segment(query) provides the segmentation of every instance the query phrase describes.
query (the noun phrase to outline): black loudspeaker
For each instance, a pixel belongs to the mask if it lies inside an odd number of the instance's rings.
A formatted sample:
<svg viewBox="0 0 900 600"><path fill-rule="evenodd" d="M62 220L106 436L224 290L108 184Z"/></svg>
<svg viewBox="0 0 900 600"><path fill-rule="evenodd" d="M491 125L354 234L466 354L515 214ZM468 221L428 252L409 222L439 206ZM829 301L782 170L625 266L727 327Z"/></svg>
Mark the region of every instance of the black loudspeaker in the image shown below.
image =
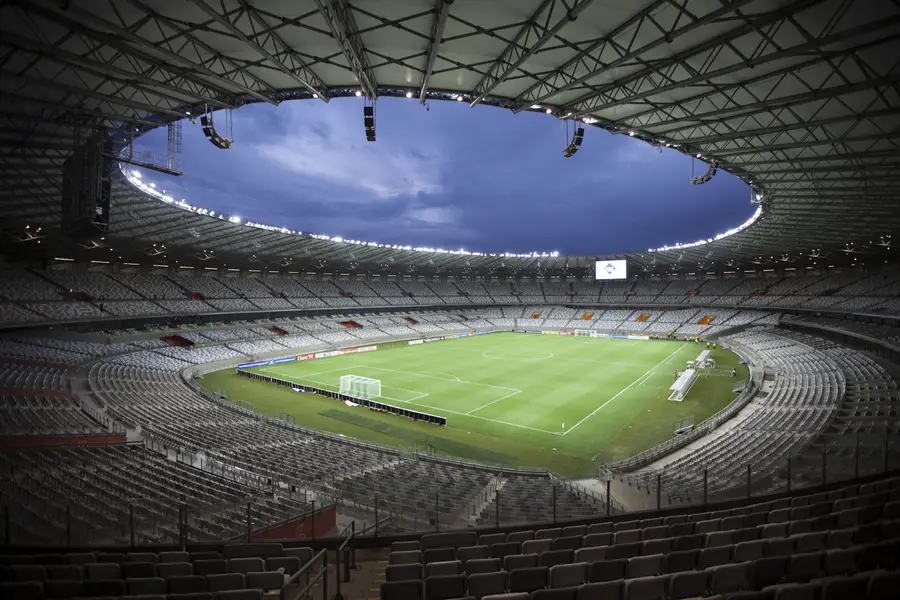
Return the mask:
<svg viewBox="0 0 900 600"><path fill-rule="evenodd" d="M366 137L368 141L373 142L375 141L375 129L374 106L364 106L364 124L366 132Z"/></svg>
<svg viewBox="0 0 900 600"><path fill-rule="evenodd" d="M86 237L109 230L111 185L115 162L103 155L114 156L115 152L110 142L90 141L75 150L63 165L63 181L61 203L61 230L64 235L79 238Z"/></svg>

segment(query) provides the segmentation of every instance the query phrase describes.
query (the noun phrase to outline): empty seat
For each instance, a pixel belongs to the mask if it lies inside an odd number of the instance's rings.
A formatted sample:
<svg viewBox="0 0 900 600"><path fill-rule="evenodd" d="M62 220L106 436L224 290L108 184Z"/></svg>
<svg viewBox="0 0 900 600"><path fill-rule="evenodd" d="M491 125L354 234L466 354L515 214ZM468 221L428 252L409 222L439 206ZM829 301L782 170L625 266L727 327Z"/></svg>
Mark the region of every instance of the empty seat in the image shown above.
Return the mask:
<svg viewBox="0 0 900 600"><path fill-rule="evenodd" d="M526 530L524 531L520 531L509 533L507 536L506 541L511 542L515 542L524 543L525 541L534 540L534 531L530 530Z"/></svg>
<svg viewBox="0 0 900 600"><path fill-rule="evenodd" d="M705 548L709 548L730 545L734 544L733 543L734 532L729 530L730 531L719 531L706 534Z"/></svg>
<svg viewBox="0 0 900 600"><path fill-rule="evenodd" d="M709 586L709 574L704 571L692 571L690 572L679 572L672 575L669 582L669 588L668 593L670 600L678 600L697 597L704 596Z"/></svg>
<svg viewBox="0 0 900 600"><path fill-rule="evenodd" d="M819 576L823 569L823 565L825 553L822 550L817 552L803 553L795 554L790 557L790 562L788 568L788 576L791 581L800 582L806 582Z"/></svg>
<svg viewBox="0 0 900 600"><path fill-rule="evenodd" d="M502 567L500 558L485 558L483 559L474 559L464 562L464 569L467 574L472 574L498 572Z"/></svg>
<svg viewBox="0 0 900 600"><path fill-rule="evenodd" d="M672 573L695 570L696 569L700 552L699 550L689 550L687 551L677 551L666 554L664 564L664 569L666 573Z"/></svg>
<svg viewBox="0 0 900 600"><path fill-rule="evenodd" d="M25 582L29 581L42 582L47 579L47 572L45 566L34 564L27 564L23 565L12 565L9 570L10 576L13 581Z"/></svg>
<svg viewBox="0 0 900 600"><path fill-rule="evenodd" d="M764 557L781 556L788 556L792 554L794 550L794 543L792 538L780 538L778 539L772 539L764 540L763 551Z"/></svg>
<svg viewBox="0 0 900 600"><path fill-rule="evenodd" d="M456 558L464 564L468 561L478 559L486 559L490 557L490 550L488 546L480 545L482 546L476 546L462 547L458 549Z"/></svg>
<svg viewBox="0 0 900 600"><path fill-rule="evenodd" d="M425 565L425 571L426 583L428 578L444 575L457 575L463 573L463 566L461 561L455 560L447 561L432 562Z"/></svg>
<svg viewBox="0 0 900 600"><path fill-rule="evenodd" d="M134 563L145 563L143 562L158 563L158 556L156 553L146 552L129 552L127 555L127 561Z"/></svg>
<svg viewBox="0 0 900 600"><path fill-rule="evenodd" d="M638 529L628 530L617 531L614 535L614 544L618 545L636 542L640 542L642 539L642 530Z"/></svg>
<svg viewBox="0 0 900 600"><path fill-rule="evenodd" d="M868 577L835 577L824 579L820 598L823 600L861 600L865 598L868 584Z"/></svg>
<svg viewBox="0 0 900 600"><path fill-rule="evenodd" d="M164 551L157 554L157 563L173 563L190 562L190 557L189 553L181 551Z"/></svg>
<svg viewBox="0 0 900 600"><path fill-rule="evenodd" d="M814 532L801 534L797 536L791 536L794 541L795 551L799 553L823 550L826 548L827 532Z"/></svg>
<svg viewBox="0 0 900 600"><path fill-rule="evenodd" d="M662 572L663 568L664 554L658 554L646 556L629 558L626 570L626 576L629 578L646 577L658 575Z"/></svg>
<svg viewBox="0 0 900 600"><path fill-rule="evenodd" d="M642 535L641 539L644 541L651 540L660 539L668 537L668 526L662 525L658 525L660 526L646 527L642 530Z"/></svg>
<svg viewBox="0 0 900 600"><path fill-rule="evenodd" d="M574 552L571 550L556 550L542 553L540 556L540 565L550 568L556 565L568 564L573 562Z"/></svg>
<svg viewBox="0 0 900 600"><path fill-rule="evenodd" d="M208 591L214 593L224 591L239 589L243 589L245 585L245 578L243 574L237 573L229 573L225 574L213 574L206 577Z"/></svg>
<svg viewBox="0 0 900 600"><path fill-rule="evenodd" d="M736 562L740 562L758 559L763 557L764 543L762 540L754 540L735 544L734 549L733 558Z"/></svg>
<svg viewBox="0 0 900 600"><path fill-rule="evenodd" d="M721 519L711 519L707 520L696 522L695 529L695 533L700 534L705 534L720 531L721 529Z"/></svg>
<svg viewBox="0 0 900 600"><path fill-rule="evenodd" d="M572 564L559 564L550 568L550 588L564 588L577 586L587 581L588 563L574 563Z"/></svg>
<svg viewBox="0 0 900 600"><path fill-rule="evenodd" d="M509 572L509 580L508 584L510 592L529 592L547 587L549 575L549 569L546 567L531 567L533 568L516 569Z"/></svg>
<svg viewBox="0 0 900 600"><path fill-rule="evenodd" d="M675 537L694 534L696 531L696 523L682 522L684 523L675 523L669 525L666 537Z"/></svg>
<svg viewBox="0 0 900 600"><path fill-rule="evenodd" d="M661 554L667 554L674 548L675 538L663 538L661 539L657 539L645 541L642 544L642 555Z"/></svg>
<svg viewBox="0 0 900 600"><path fill-rule="evenodd" d="M461 574L454 575L441 575L425 578L426 600L444 600L460 598L466 596L466 576Z"/></svg>
<svg viewBox="0 0 900 600"><path fill-rule="evenodd" d="M12 598L16 600L43 600L44 596L43 589L41 582L4 582L0 584L0 590L4 598Z"/></svg>
<svg viewBox="0 0 900 600"><path fill-rule="evenodd" d="M536 554L519 554L505 557L503 560L503 569L509 572L515 569L536 567L539 566L540 557Z"/></svg>
<svg viewBox="0 0 900 600"><path fill-rule="evenodd" d="M900 572L891 572L877 573L873 574L869 582L867 592L867 600L888 600L896 598L898 589L900 589Z"/></svg>
<svg viewBox="0 0 900 600"><path fill-rule="evenodd" d="M492 533L490 534L484 534L480 536L478 540L478 544L490 547L494 544L505 543L507 540L507 533Z"/></svg>
<svg viewBox="0 0 900 600"><path fill-rule="evenodd" d="M560 534L561 537L567 537L576 536L581 537L587 534L587 525L574 525L572 526L563 527Z"/></svg>
<svg viewBox="0 0 900 600"><path fill-rule="evenodd" d="M613 522L602 522L600 523L594 523L588 526L588 535L599 533L613 533Z"/></svg>
<svg viewBox="0 0 900 600"><path fill-rule="evenodd" d="M620 600L623 598L625 585L624 580L615 580L612 581L589 583L580 586L576 600Z"/></svg>
<svg viewBox="0 0 900 600"><path fill-rule="evenodd" d="M712 577L710 587L711 591L715 594L721 594L731 592L735 592L748 589L749 585L748 578L748 563L737 563L733 564L721 565L712 568Z"/></svg>
<svg viewBox="0 0 900 600"><path fill-rule="evenodd" d="M491 557L503 559L505 556L521 554L521 544L518 542L504 542L502 543L498 543L491 545Z"/></svg>
<svg viewBox="0 0 900 600"><path fill-rule="evenodd" d="M554 528L548 528L537 530L534 537L535 540L546 539L553 540L561 534L562 529L558 527Z"/></svg>
<svg viewBox="0 0 900 600"><path fill-rule="evenodd" d="M424 551L423 555L424 563L426 564L434 562L446 562L455 560L456 556L455 548L450 547L443 548L432 548Z"/></svg>
<svg viewBox="0 0 900 600"><path fill-rule="evenodd" d="M84 585L82 580L49 580L43 583L43 593L46 598L75 598L84 596Z"/></svg>
<svg viewBox="0 0 900 600"><path fill-rule="evenodd" d="M677 538L676 537L675 550L687 550L700 549L704 547L705 537L703 534L693 534L695 535L681 536Z"/></svg>
<svg viewBox="0 0 900 600"><path fill-rule="evenodd" d="M527 554L535 553L539 555L552 549L553 539L536 539L527 541L522 544L522 553Z"/></svg>
<svg viewBox="0 0 900 600"><path fill-rule="evenodd" d="M699 551L698 564L698 569L704 569L715 566L730 563L733 551L733 546L723 546L714 548L706 548Z"/></svg>
<svg viewBox="0 0 900 600"><path fill-rule="evenodd" d="M184 576L194 574L192 564L188 562L167 562L157 564L157 576L165 578L176 576Z"/></svg>
<svg viewBox="0 0 900 600"><path fill-rule="evenodd" d="M580 548L583 540L582 536L567 536L565 537L561 536L553 540L552 546L552 550L576 550Z"/></svg>
<svg viewBox="0 0 900 600"><path fill-rule="evenodd" d="M635 543L617 544L607 547L607 559L624 559L642 555L642 542L633 542Z"/></svg>
<svg viewBox="0 0 900 600"><path fill-rule="evenodd" d="M818 600L821 592L821 584L817 582L815 583L798 583L782 584L775 588L775 600Z"/></svg>
<svg viewBox="0 0 900 600"><path fill-rule="evenodd" d="M248 588L253 589L259 589L267 592L273 590L280 590L284 584L284 575L277 571L264 571L262 572L250 572L245 575L245 583Z"/></svg>
<svg viewBox="0 0 900 600"><path fill-rule="evenodd" d="M83 570L80 565L62 564L60 565L49 565L45 567L47 578L55 580L79 580L83 578Z"/></svg>
<svg viewBox="0 0 900 600"><path fill-rule="evenodd" d="M95 596L116 597L125 595L125 581L121 579L113 579L109 580L88 580L84 582L84 594L87 596Z"/></svg>
<svg viewBox="0 0 900 600"><path fill-rule="evenodd" d="M759 589L777 584L783 580L787 574L790 563L790 556L777 556L764 558L754 561L751 566L750 577L751 586L755 589Z"/></svg>
<svg viewBox="0 0 900 600"><path fill-rule="evenodd" d="M216 559L197 560L192 563L193 567L193 573L197 575L202 575L223 574L228 572L228 562L225 560L220 558Z"/></svg>
<svg viewBox="0 0 900 600"><path fill-rule="evenodd" d="M604 533L591 533L585 536L582 540L582 547L594 547L611 545L613 542L613 534L608 532Z"/></svg>
<svg viewBox="0 0 900 600"><path fill-rule="evenodd" d="M127 592L128 595L165 595L167 592L167 585L165 579L158 577L150 578L134 578L125 580Z"/></svg>
<svg viewBox="0 0 900 600"><path fill-rule="evenodd" d="M419 550L419 542L416 540L412 541L397 541L392 543L390 548L391 552L411 551L415 551Z"/></svg>
<svg viewBox="0 0 900 600"><path fill-rule="evenodd" d="M628 563L628 559L609 560L597 561L590 564L588 575L589 582L600 582L609 581L617 579L624 579Z"/></svg>
<svg viewBox="0 0 900 600"><path fill-rule="evenodd" d="M824 562L824 572L828 575L839 575L852 573L856 571L857 566L856 562L857 552L855 549L847 548L829 550L825 553Z"/></svg>
<svg viewBox="0 0 900 600"><path fill-rule="evenodd" d="M594 547L582 548L576 551L574 555L574 560L577 562L582 562L591 563L600 560L606 560L606 549L605 545L600 547Z"/></svg>
<svg viewBox="0 0 900 600"><path fill-rule="evenodd" d="M181 576L171 577L166 579L168 594L179 594L198 593L206 591L206 580L203 576L195 575L190 576Z"/></svg>
<svg viewBox="0 0 900 600"><path fill-rule="evenodd" d="M397 581L420 580L423 578L423 568L421 564L404 564L400 565L388 565L385 569L385 580L390 582Z"/></svg>
<svg viewBox="0 0 900 600"><path fill-rule="evenodd" d="M381 600L425 600L425 595L424 582L420 580L416 581L403 581L385 582L380 585Z"/></svg>
<svg viewBox="0 0 900 600"><path fill-rule="evenodd" d="M567 588L561 588L538 590L531 593L530 600L577 600L578 587L569 587Z"/></svg>
<svg viewBox="0 0 900 600"><path fill-rule="evenodd" d="M664 576L642 577L643 578L630 579L625 582L625 591L624 600L666 600L667 587L670 575L662 575Z"/></svg>
<svg viewBox="0 0 900 600"><path fill-rule="evenodd" d="M410 551L391 552L389 556L389 565L406 564L423 564L423 559L422 552L418 550Z"/></svg>
<svg viewBox="0 0 900 600"><path fill-rule="evenodd" d="M129 562L121 565L121 573L124 578L145 578L154 577L157 575L156 564L155 562Z"/></svg>
<svg viewBox="0 0 900 600"><path fill-rule="evenodd" d="M263 594L261 590L257 589L244 589L242 590L232 590L220 592L216 594L216 600L262 600ZM198 598L184 598L179 600L204 600L201 594ZM169 600L178 600L171 597L171 596L166 599Z"/></svg>
<svg viewBox="0 0 900 600"><path fill-rule="evenodd" d="M85 564L84 569L85 579L90 580L102 580L117 579L121 578L121 573L120 566L115 563L92 563L90 564Z"/></svg>
<svg viewBox="0 0 900 600"><path fill-rule="evenodd" d="M486 595L505 593L508 575L505 570L492 573L478 573L467 576L467 587L468 595L473 597L479 600Z"/></svg>

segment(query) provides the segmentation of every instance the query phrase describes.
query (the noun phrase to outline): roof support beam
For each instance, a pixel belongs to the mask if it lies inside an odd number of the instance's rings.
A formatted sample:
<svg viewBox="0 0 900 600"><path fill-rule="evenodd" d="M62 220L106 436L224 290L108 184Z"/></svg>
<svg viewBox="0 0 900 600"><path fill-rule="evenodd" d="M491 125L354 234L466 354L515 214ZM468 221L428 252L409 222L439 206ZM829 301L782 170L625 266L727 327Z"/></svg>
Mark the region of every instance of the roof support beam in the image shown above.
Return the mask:
<svg viewBox="0 0 900 600"><path fill-rule="evenodd" d="M326 85L314 74L291 48L272 32L268 33L274 43L278 44L286 54L295 64L296 71L300 71L300 75L287 67L284 63L248 37L236 27L222 14L208 6L204 0L191 0L196 6L231 34L276 67L280 71L288 76L294 81L309 91L324 102L328 101ZM262 21L261 17L249 6L246 0L241 0L241 4L251 20L257 22L268 29L268 25Z"/></svg>
<svg viewBox="0 0 900 600"><path fill-rule="evenodd" d="M3 32L3 42L28 52L52 59L62 64L115 80L120 83L145 92L166 98L176 105L184 104L186 98L190 98L194 102L204 102L220 108L227 108L231 105L204 94L195 92L189 89L154 80L152 77L138 78L134 72L130 72L115 66L99 63L85 56L80 56L51 45L10 32ZM169 94L163 94L158 90L164 90Z"/></svg>
<svg viewBox="0 0 900 600"><path fill-rule="evenodd" d="M36 86L56 90L61 90L76 95L94 99L101 103L105 103L118 105L152 114L156 113L170 116L177 119L185 117L181 112L151 105L145 103L74 86L51 80L21 75L4 71L0 73L0 78L14 80Z"/></svg>
<svg viewBox="0 0 900 600"><path fill-rule="evenodd" d="M364 94L372 100L377 99L378 93L377 83L368 62L366 52L361 40L360 35L347 0L315 0L320 12L328 25L335 40L340 46L350 68L361 87Z"/></svg>
<svg viewBox="0 0 900 600"><path fill-rule="evenodd" d="M820 146L844 146L848 144L879 141L900 138L900 131L849 137L844 137L840 140L828 139L823 140L813 139L796 142L788 142L780 144L768 144L764 146L757 146L716 150L712 151L716 157L744 155L754 155L766 152L772 152L798 149L802 150ZM786 157L783 162L790 161ZM736 160L734 164L740 164ZM833 155L837 157L842 155Z"/></svg>
<svg viewBox="0 0 900 600"><path fill-rule="evenodd" d="M657 80L650 86L650 78L669 65L678 63L709 50L708 43L655 65L654 68L643 71L570 102L568 106L576 117L619 105L632 103L664 93L691 86L702 85L712 87L711 80L764 65L775 61L819 51L824 46L845 42L855 37L872 34L881 29L897 27L900 17L894 17L852 28L823 38L736 62L730 65L701 73L683 80L662 85ZM715 46L724 46L731 42L731 38L726 36L716 40ZM791 15L784 16L779 14L775 21L788 21ZM895 38L895 33L877 43L883 43ZM607 101L598 103L593 101L602 96ZM625 91L625 95L614 93L617 88ZM646 90L631 94L630 90ZM839 50L838 54L846 54L848 51Z"/></svg>
<svg viewBox="0 0 900 600"><path fill-rule="evenodd" d="M750 137L768 135L803 129L811 130L816 128L843 122L860 122L865 120L900 114L900 106L859 114L852 114L824 119L818 121L794 123L775 127L760 128L749 130L740 130L703 137L692 138L688 136L675 140L679 143L693 147L700 145ZM770 146L760 147L760 151L772 150ZM833 140L833 143L839 144L847 140ZM720 156L716 150L709 150L713 155Z"/></svg>
<svg viewBox="0 0 900 600"><path fill-rule="evenodd" d="M128 54L133 54L161 69L176 73L186 79L200 81L202 85L211 86L210 80L228 87L217 87L226 97L235 95L227 88L232 87L258 100L277 105L275 101L261 93L248 87L235 76L233 80L224 75L220 75L160 45L152 45L132 32L98 16L89 10L80 7L73 3L68 3L65 9L45 0L26 1L22 0L14 0L25 10L38 14L120 50ZM178 27L137 0L130 0L133 5L144 13L161 22L165 22L177 32L214 55L213 49L185 33ZM70 17L71 14L89 22L96 23L104 32L88 29L82 22ZM157 55L163 57L163 61L150 57ZM139 49L136 54L129 44ZM266 85L257 79L261 85Z"/></svg>
<svg viewBox="0 0 900 600"><path fill-rule="evenodd" d="M420 103L424 104L426 98L430 80L440 45L442 41L443 33L453 0L437 0L438 4L438 10L436 11L431 30L431 39L429 44L425 66L419 96Z"/></svg>
<svg viewBox="0 0 900 600"><path fill-rule="evenodd" d="M597 77L613 69L636 59L647 52L666 44L703 26L716 21L755 0L733 0L699 18L695 18L685 26L660 34L659 27L649 16L662 5L670 5L670 2L655 2L641 11L605 37L592 45L558 69L530 87L514 99L516 106L513 112L518 113L533 104L547 101L554 96ZM631 46L646 21L656 35L652 41L636 49ZM634 30L629 46L625 48L617 41L618 37L630 30L634 25ZM609 51L614 52L620 57L607 63L602 62L601 57ZM733 39L732 32L714 38L726 41ZM748 33L754 29L749 25L744 25L734 31L745 29ZM656 72L658 66L648 67L647 71ZM823 0L799 0L804 3Z"/></svg>
<svg viewBox="0 0 900 600"><path fill-rule="evenodd" d="M472 93L475 97L470 104L471 108L479 103L527 60L558 34L565 26L576 19L579 13L589 6L593 0L580 0L570 8L560 0L544 0L519 31L513 40L490 66L475 87ZM548 26L558 4L565 11L562 17L553 26ZM529 46L529 39L538 38Z"/></svg>

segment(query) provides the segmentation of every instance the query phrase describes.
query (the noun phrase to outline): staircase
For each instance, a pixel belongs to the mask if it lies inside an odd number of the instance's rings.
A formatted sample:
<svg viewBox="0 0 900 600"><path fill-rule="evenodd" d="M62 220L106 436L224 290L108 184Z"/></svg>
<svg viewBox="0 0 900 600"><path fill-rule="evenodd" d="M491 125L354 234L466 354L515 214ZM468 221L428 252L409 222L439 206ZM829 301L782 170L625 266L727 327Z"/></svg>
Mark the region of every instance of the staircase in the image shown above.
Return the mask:
<svg viewBox="0 0 900 600"><path fill-rule="evenodd" d="M642 323L646 322L649 317L649 313L642 313L637 317L636 322L641 323Z"/></svg>
<svg viewBox="0 0 900 600"><path fill-rule="evenodd" d="M698 325L708 325L713 321L715 317L710 315L706 315L697 322Z"/></svg>
<svg viewBox="0 0 900 600"><path fill-rule="evenodd" d="M580 320L587 321L591 320L593 316L594 312L584 312L580 318Z"/></svg>
<svg viewBox="0 0 900 600"><path fill-rule="evenodd" d="M531 316L531 319L536 319L540 318L542 313L537 311L535 312L533 312Z"/></svg>

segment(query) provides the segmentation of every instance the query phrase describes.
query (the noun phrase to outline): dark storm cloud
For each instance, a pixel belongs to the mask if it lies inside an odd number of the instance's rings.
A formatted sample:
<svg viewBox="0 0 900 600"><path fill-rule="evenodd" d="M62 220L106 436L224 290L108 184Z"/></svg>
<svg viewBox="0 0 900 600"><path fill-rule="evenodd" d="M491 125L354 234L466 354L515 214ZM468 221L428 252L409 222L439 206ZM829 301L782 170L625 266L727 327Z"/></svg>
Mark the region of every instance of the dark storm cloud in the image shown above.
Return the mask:
<svg viewBox="0 0 900 600"><path fill-rule="evenodd" d="M184 122L184 178L162 178L157 174L145 174L172 195L196 205L274 225L368 241L493 252L555 251L584 254L638 251L657 246L705 238L742 223L753 211L745 184L721 171L708 185L690 185L691 159L671 150L660 151L638 140L589 128L582 149L569 161L561 156L565 142L564 125L544 114L515 114L481 106L471 109L464 103L433 103L428 113L414 100L380 99L377 114L378 143L366 143L363 132L361 102L351 99L329 102L289 102L278 107L251 105L234 113L234 148L222 152L207 142L198 127ZM141 143L163 150L165 132L154 132ZM707 167L698 161L694 167L697 175ZM217 114L217 127L225 116Z"/></svg>

